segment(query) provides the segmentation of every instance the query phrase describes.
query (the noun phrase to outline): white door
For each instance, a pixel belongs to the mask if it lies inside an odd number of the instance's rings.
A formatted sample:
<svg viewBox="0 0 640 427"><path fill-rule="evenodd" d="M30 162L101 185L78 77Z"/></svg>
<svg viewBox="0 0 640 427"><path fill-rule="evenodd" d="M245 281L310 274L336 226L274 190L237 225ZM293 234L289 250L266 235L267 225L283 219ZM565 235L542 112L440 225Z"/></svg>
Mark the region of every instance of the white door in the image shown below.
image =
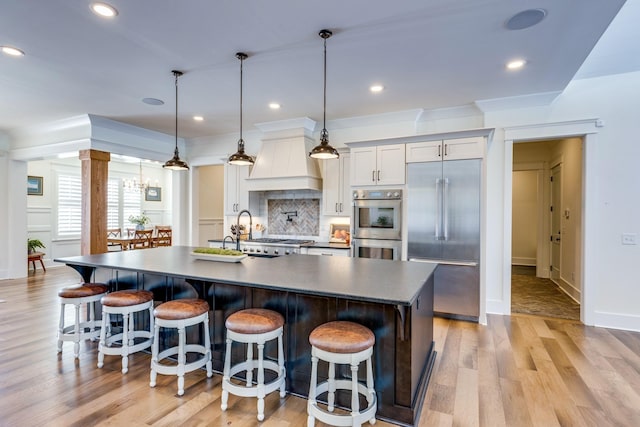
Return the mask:
<svg viewBox="0 0 640 427"><path fill-rule="evenodd" d="M551 199L551 260L550 279L556 282L560 279L561 263L562 231L561 199L562 200L561 192L562 184L562 164L558 164L551 169L551 183L550 187Z"/></svg>

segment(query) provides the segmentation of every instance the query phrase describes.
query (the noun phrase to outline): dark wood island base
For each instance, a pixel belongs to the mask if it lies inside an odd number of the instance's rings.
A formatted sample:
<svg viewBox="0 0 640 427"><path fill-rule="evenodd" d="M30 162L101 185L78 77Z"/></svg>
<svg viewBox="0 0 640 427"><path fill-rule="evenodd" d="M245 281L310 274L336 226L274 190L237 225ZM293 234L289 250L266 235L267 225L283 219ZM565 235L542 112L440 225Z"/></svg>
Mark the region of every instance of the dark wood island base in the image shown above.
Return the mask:
<svg viewBox="0 0 640 427"><path fill-rule="evenodd" d="M195 260L190 255L191 247L167 247L141 251L121 252L57 259L76 269L85 279L109 284L110 290L145 289L153 292L155 301L162 302L174 299L199 297L207 300L210 306L210 329L214 370L222 373L225 347L225 318L241 309L259 307L277 311L285 317L284 337L288 392L303 397L308 395L311 372L311 348L307 337L316 326L332 320L348 320L362 324L373 331L376 339L373 360L375 387L378 398L377 418L401 425L417 425L435 358L433 338L433 272L436 264L411 263L351 258L295 255L270 259L248 258L239 263L225 263ZM276 359L276 345L266 345L265 357ZM234 349L232 356L234 363L245 357L240 347ZM327 379L327 366L320 365L318 380ZM349 406L350 396L337 394L337 400ZM202 331L192 330L195 340ZM164 336L165 341L175 339L171 336Z"/></svg>

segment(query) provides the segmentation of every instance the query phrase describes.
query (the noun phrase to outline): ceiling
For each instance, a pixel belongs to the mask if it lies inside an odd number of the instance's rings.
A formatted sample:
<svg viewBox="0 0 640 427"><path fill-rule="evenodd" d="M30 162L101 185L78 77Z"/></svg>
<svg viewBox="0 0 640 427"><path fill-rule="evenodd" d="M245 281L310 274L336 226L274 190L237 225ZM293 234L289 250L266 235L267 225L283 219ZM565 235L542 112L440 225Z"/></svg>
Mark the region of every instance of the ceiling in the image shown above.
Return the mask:
<svg viewBox="0 0 640 427"><path fill-rule="evenodd" d="M326 27L335 33L328 41L327 120L420 108L431 109L466 105L484 100L563 90L573 77L588 77L640 69L640 51L630 55L627 48L639 50L637 20L640 0L631 0L614 25L584 67L580 68L625 0L582 0L578 3L553 0L404 0L400 2L369 0L306 2L295 0L188 0L109 0L120 14L109 20L92 14L89 0L5 1L0 14L0 45L10 45L25 50L26 56L14 58L0 53L0 133L88 113L173 135L175 123L175 92L173 68L185 72L179 81L179 134L183 139L238 131L239 125L239 50L250 54L244 65L244 130L251 130L253 124L305 116L322 121L323 50L318 31ZM517 12L538 7L547 10L546 18L534 27L513 31L505 28L505 22ZM505 62L515 58L527 59L527 65L517 72L505 70ZM155 106L141 102L146 96L163 100L165 105ZM386 88L375 96L367 90L374 82ZM280 110L269 110L270 101L282 104ZM202 123L193 121L194 114L204 116Z"/></svg>

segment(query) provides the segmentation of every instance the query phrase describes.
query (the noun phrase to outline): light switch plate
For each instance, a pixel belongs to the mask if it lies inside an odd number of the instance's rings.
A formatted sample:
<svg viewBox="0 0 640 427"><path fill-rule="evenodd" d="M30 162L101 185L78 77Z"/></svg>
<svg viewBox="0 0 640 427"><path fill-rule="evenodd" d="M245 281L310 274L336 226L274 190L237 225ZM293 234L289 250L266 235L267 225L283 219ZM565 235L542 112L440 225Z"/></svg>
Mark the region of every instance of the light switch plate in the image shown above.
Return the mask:
<svg viewBox="0 0 640 427"><path fill-rule="evenodd" d="M637 235L634 233L623 233L622 236L622 244L625 245L636 245L637 243Z"/></svg>

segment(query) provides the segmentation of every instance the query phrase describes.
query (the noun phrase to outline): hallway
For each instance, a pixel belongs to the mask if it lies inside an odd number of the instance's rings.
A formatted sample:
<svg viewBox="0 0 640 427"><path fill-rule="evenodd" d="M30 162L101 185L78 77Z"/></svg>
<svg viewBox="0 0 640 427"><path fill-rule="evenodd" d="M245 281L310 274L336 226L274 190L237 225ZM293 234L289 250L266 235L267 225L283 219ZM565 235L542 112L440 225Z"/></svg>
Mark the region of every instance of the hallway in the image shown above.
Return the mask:
<svg viewBox="0 0 640 427"><path fill-rule="evenodd" d="M563 292L549 279L539 278L535 276L535 267L519 266L513 265L512 270L511 305L512 313L518 313L535 315L540 316L573 320L580 321L580 305Z"/></svg>

